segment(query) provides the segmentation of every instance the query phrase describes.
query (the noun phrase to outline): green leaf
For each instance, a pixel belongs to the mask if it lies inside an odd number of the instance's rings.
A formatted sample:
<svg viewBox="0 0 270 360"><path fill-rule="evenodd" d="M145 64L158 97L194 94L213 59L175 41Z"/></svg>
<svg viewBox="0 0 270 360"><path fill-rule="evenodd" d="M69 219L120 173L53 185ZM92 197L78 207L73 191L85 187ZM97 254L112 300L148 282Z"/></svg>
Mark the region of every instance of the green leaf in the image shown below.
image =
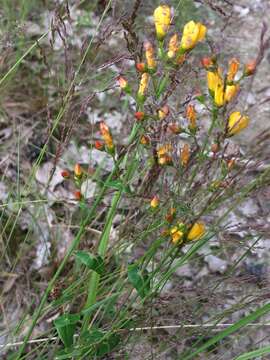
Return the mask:
<svg viewBox="0 0 270 360"><path fill-rule="evenodd" d="M118 179L119 180L113 180L109 181L106 185L108 187L113 188L120 191L130 194L132 193L131 188L130 190L129 186L124 185L122 181Z"/></svg>
<svg viewBox="0 0 270 360"><path fill-rule="evenodd" d="M114 333L109 334L111 333L106 334L106 332L94 328L94 329L84 331L82 335L81 336L81 343L86 346L83 351L89 355L95 353L95 355L99 357L103 357L106 354L111 352L118 344L120 340L120 336L119 335Z"/></svg>
<svg viewBox="0 0 270 360"><path fill-rule="evenodd" d="M85 309L81 312L82 315L89 314L96 310L97 309L106 305L107 306L114 306L115 303L118 297L121 293L120 292L115 294L114 294L109 297L106 298L102 300L97 302L89 307Z"/></svg>
<svg viewBox="0 0 270 360"><path fill-rule="evenodd" d="M195 98L200 102L200 103L204 105L205 103L205 96L204 95L200 95Z"/></svg>
<svg viewBox="0 0 270 360"><path fill-rule="evenodd" d="M261 348L241 355L234 360L246 360L253 359L260 356L265 355L270 353L270 347L269 345L265 347L263 347Z"/></svg>
<svg viewBox="0 0 270 360"><path fill-rule="evenodd" d="M77 349L69 348L65 349L62 349L56 352L54 359L57 360L62 360L71 359L73 358L78 359L82 354L81 355L81 350Z"/></svg>
<svg viewBox="0 0 270 360"><path fill-rule="evenodd" d="M143 299L149 294L150 290L150 281L149 277L147 273L141 274L140 270L139 269L136 265L129 265L128 268L128 278L130 282L134 287L137 291L141 298Z"/></svg>
<svg viewBox="0 0 270 360"><path fill-rule="evenodd" d="M156 97L159 98L165 89L167 85L168 81L168 79L169 79L167 75L161 79L157 87L156 93Z"/></svg>
<svg viewBox="0 0 270 360"><path fill-rule="evenodd" d="M91 254L85 251L77 251L75 255L77 260L91 270L92 270L101 275L105 273L105 265L103 259L99 256L94 256Z"/></svg>
<svg viewBox="0 0 270 360"><path fill-rule="evenodd" d="M76 326L76 325L80 319L80 314L64 314L56 319L54 322L55 327L59 336L61 340L65 346L65 348L70 348L73 344L73 336L75 332Z"/></svg>

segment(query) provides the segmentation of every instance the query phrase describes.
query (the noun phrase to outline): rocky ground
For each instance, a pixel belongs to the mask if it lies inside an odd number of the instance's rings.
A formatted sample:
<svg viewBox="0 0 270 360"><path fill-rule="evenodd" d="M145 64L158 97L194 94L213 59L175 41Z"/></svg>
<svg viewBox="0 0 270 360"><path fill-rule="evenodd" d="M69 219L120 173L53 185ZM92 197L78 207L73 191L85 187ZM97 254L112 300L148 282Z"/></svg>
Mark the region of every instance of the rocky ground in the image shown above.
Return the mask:
<svg viewBox="0 0 270 360"><path fill-rule="evenodd" d="M30 189L25 188L21 198L32 200L17 218L19 209L14 194L16 186L10 191L10 183L16 184L25 173L29 174L33 161L46 138L46 130L42 123L49 121L40 96L26 100L25 95L15 91L4 96L5 114L1 120L0 140L2 147L0 153L3 172L0 184L0 200L7 208L2 217L11 216L11 222L1 232L6 240L14 219L19 226L11 240L11 252L4 260L8 265L13 254L19 248L24 257L7 271L2 267L0 276L3 293L0 345L15 339L7 335L24 311L38 296L31 283L34 277L35 288L43 292L54 269L50 261L53 252L60 260L73 237L76 227L77 206L71 188L64 182L60 174L63 167L72 170L75 161L91 168L100 165L105 174L112 168L112 161L102 153L95 150L89 151L90 133L94 139L97 133L96 123L103 117L119 140L123 135L128 114L116 105L110 93L99 93L94 103L85 107L82 133L77 129L62 152L49 188L46 187L50 170L55 164L49 155L38 169ZM145 333L136 333L127 347L131 359L174 359L189 344L178 340L184 337L189 339L192 345L200 335L209 336L209 329L200 326L197 332L188 328L189 324L213 323L219 319L218 314L228 309L227 322L233 322L247 313L247 308L236 308L243 299L250 299L251 307L269 297L270 269L270 187L255 192L253 197L244 201L227 219L229 227L200 251L197 258L177 270L174 277L164 288L160 298L153 306L155 312L144 316L157 326L185 325L179 328L168 328ZM263 22L268 26L270 5L269 0L205 1L195 1L197 12L202 14L210 30L210 36L217 40L218 51L225 52L224 62L231 57L236 57L243 63L257 56ZM250 179L270 164L270 74L269 69L270 53L268 48L255 76L242 91L239 104L239 110L248 112L252 124L244 133L233 140L231 145L242 153L261 162L255 173L249 173ZM227 341L219 344L218 349L207 355L207 359L230 360L243 351L269 343L269 329L263 326L247 329L244 336L237 335L232 347ZM70 8L73 27L68 29L74 49L80 49L89 29L81 25L88 15L74 6ZM23 24L29 38L42 34L53 15L48 11L39 18L39 22L29 21ZM83 188L84 196L91 201L96 184L88 179ZM29 66L37 66L37 77L44 76L44 68L38 69L39 59L35 58L22 64L28 71ZM40 193L39 202L46 196L49 200L44 206L36 207L34 192ZM116 48L123 38L121 33L110 39L110 47ZM98 23L98 14L92 13L90 32ZM54 102L56 89L52 86L46 95ZM54 48L56 52L63 46L60 38L56 37ZM123 71L123 65L116 63L113 69L115 73ZM153 4L146 2L144 10L150 14ZM66 204L59 215L58 204L60 200ZM49 324L41 324L37 331L46 329ZM16 147L20 149L21 157L17 159ZM243 254L248 251L244 261L240 261ZM266 37L270 37L270 29L266 29ZM37 87L36 92L41 91L37 84L31 84ZM57 73L57 65L51 69ZM121 358L121 352L114 357ZM197 300L190 303L190 298ZM29 90L20 88L21 92ZM59 50L59 57L63 55ZM21 172L18 176L18 167Z"/></svg>

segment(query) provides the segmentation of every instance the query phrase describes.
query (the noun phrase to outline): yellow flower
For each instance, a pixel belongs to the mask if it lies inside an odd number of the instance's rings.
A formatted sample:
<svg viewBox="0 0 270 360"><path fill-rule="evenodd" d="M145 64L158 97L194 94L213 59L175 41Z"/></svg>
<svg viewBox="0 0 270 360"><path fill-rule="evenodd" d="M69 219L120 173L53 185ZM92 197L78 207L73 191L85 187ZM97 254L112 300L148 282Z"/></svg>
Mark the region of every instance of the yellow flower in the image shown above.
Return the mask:
<svg viewBox="0 0 270 360"><path fill-rule="evenodd" d="M148 41L147 40L144 44L145 54L147 62L148 69L151 70L155 70L157 65L154 56L154 49L152 43Z"/></svg>
<svg viewBox="0 0 270 360"><path fill-rule="evenodd" d="M178 51L179 45L178 34L174 34L170 39L169 43L167 56L171 59L172 58L175 56L177 51Z"/></svg>
<svg viewBox="0 0 270 360"><path fill-rule="evenodd" d="M191 130L196 129L196 113L194 105L190 104L187 107L186 111L186 115L188 119L190 124L189 123L189 127Z"/></svg>
<svg viewBox="0 0 270 360"><path fill-rule="evenodd" d="M211 92L214 92L216 87L216 85L218 81L219 76L217 72L208 71L207 74L207 79L208 87Z"/></svg>
<svg viewBox="0 0 270 360"><path fill-rule="evenodd" d="M239 90L239 85L237 84L235 85L227 85L225 91L225 101L228 102L229 102L235 97Z"/></svg>
<svg viewBox="0 0 270 360"><path fill-rule="evenodd" d="M241 114L240 112L232 112L230 116L228 122L228 135L231 136L236 134L247 127L249 123L249 117Z"/></svg>
<svg viewBox="0 0 270 360"><path fill-rule="evenodd" d="M191 241L194 240L198 240L204 235L205 231L205 227L204 223L200 222L195 222L197 223L194 223L188 234L187 239Z"/></svg>
<svg viewBox="0 0 270 360"><path fill-rule="evenodd" d="M165 5L161 5L155 9L154 14L154 21L156 30L157 38L158 40L162 41L167 33L169 29L171 21L171 10L169 6Z"/></svg>
<svg viewBox="0 0 270 360"><path fill-rule="evenodd" d="M139 87L138 94L140 97L144 97L147 89L148 87L148 85L150 77L148 73L143 73L141 79Z"/></svg>
<svg viewBox="0 0 270 360"><path fill-rule="evenodd" d="M180 156L181 164L182 166L186 167L188 164L190 157L190 149L188 144L185 144L181 150Z"/></svg>
<svg viewBox="0 0 270 360"><path fill-rule="evenodd" d="M159 205L159 199L157 195L155 195L152 199L150 203L150 206L154 209L158 207Z"/></svg>
<svg viewBox="0 0 270 360"><path fill-rule="evenodd" d="M233 81L237 72L238 72L240 64L238 60L236 58L232 58L229 63L229 67L227 77L227 82L229 82L229 83Z"/></svg>
<svg viewBox="0 0 270 360"><path fill-rule="evenodd" d="M224 84L222 77L221 78L220 74L217 74L216 80L216 84L214 92L214 100L217 106L223 106L225 101Z"/></svg>
<svg viewBox="0 0 270 360"><path fill-rule="evenodd" d="M178 226L176 226L172 228L170 232L171 232L172 242L176 245L178 245L182 243L183 241L183 237L184 233L180 230Z"/></svg>
<svg viewBox="0 0 270 360"><path fill-rule="evenodd" d="M200 41L204 40L207 29L205 26L200 23L196 23L193 21L189 21L184 27L183 34L181 42L181 48L184 50L189 50L193 49L196 44Z"/></svg>

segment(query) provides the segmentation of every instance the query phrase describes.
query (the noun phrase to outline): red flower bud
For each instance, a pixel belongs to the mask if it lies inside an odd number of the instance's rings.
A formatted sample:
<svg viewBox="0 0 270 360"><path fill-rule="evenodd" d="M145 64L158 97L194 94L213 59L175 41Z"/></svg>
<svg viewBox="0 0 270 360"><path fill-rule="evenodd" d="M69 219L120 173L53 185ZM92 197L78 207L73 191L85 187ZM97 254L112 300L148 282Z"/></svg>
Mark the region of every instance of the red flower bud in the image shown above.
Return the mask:
<svg viewBox="0 0 270 360"><path fill-rule="evenodd" d="M102 151L104 148L104 144L100 141L96 140L94 145L96 149Z"/></svg>
<svg viewBox="0 0 270 360"><path fill-rule="evenodd" d="M207 57L203 57L201 60L201 65L206 69L207 69L214 64L213 63L213 62L211 58Z"/></svg>
<svg viewBox="0 0 270 360"><path fill-rule="evenodd" d="M140 111L136 112L135 113L135 117L137 121L141 121L144 120L145 113Z"/></svg>
<svg viewBox="0 0 270 360"><path fill-rule="evenodd" d="M61 176L66 179L70 177L70 173L66 170L64 170L61 172Z"/></svg>
<svg viewBox="0 0 270 360"><path fill-rule="evenodd" d="M244 75L247 76L253 75L254 74L256 70L257 64L256 60L253 60L251 61L245 65L244 71Z"/></svg>
<svg viewBox="0 0 270 360"><path fill-rule="evenodd" d="M136 69L140 72L142 72L140 73L146 72L147 69L145 63L140 62L142 63L137 63L136 65Z"/></svg>
<svg viewBox="0 0 270 360"><path fill-rule="evenodd" d="M82 197L81 191L78 190L74 192L74 196L76 200L80 201Z"/></svg>

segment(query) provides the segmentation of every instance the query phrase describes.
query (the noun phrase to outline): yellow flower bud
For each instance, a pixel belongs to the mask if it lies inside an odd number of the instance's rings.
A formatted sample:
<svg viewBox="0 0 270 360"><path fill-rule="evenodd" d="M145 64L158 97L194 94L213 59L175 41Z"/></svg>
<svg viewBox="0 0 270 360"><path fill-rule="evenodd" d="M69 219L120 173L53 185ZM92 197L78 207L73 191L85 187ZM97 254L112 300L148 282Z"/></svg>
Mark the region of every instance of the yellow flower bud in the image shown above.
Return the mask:
<svg viewBox="0 0 270 360"><path fill-rule="evenodd" d="M165 5L161 5L155 9L154 14L154 20L156 31L157 39L161 41L163 40L169 29L171 21L171 10L169 6Z"/></svg>
<svg viewBox="0 0 270 360"><path fill-rule="evenodd" d="M143 97L145 96L146 91L148 87L150 77L148 73L143 73L141 78L138 92L138 96Z"/></svg>
<svg viewBox="0 0 270 360"><path fill-rule="evenodd" d="M188 144L185 144L181 150L180 157L181 165L185 167L187 166L190 158L190 149Z"/></svg>
<svg viewBox="0 0 270 360"><path fill-rule="evenodd" d="M168 115L170 111L168 105L164 105L158 112L158 116L160 120L161 120L165 119Z"/></svg>
<svg viewBox="0 0 270 360"><path fill-rule="evenodd" d="M179 46L178 34L174 34L170 39L169 43L167 56L171 59L171 58L175 57L177 50L178 52Z"/></svg>
<svg viewBox="0 0 270 360"><path fill-rule="evenodd" d="M81 164L76 163L74 167L74 173L75 177L80 178L81 178L82 174L82 169L80 165Z"/></svg>
<svg viewBox="0 0 270 360"><path fill-rule="evenodd" d="M197 223L194 223L189 232L187 238L190 241L195 240L199 240L204 234L206 230L205 231L205 227L204 223L199 222L195 222Z"/></svg>
<svg viewBox="0 0 270 360"><path fill-rule="evenodd" d="M184 26L183 35L181 41L181 48L184 50L189 50L193 49L198 42L204 40L206 34L207 28L203 25L200 23L195 23L194 21L190 21Z"/></svg>
<svg viewBox="0 0 270 360"><path fill-rule="evenodd" d="M158 197L156 194L152 199L150 203L150 206L154 209L158 207L159 206L159 202L160 202Z"/></svg>
<svg viewBox="0 0 270 360"><path fill-rule="evenodd" d="M208 89L212 92L214 92L216 87L216 83L217 85L219 74L218 76L217 72L208 71L207 73L207 77Z"/></svg>
<svg viewBox="0 0 270 360"><path fill-rule="evenodd" d="M236 58L232 58L229 63L229 67L227 77L227 82L229 82L229 83L233 81L237 72L238 72L240 64L238 60Z"/></svg>
<svg viewBox="0 0 270 360"><path fill-rule="evenodd" d="M239 85L237 84L235 85L227 85L225 91L225 100L226 102L230 102L237 94L239 90Z"/></svg>
<svg viewBox="0 0 270 360"><path fill-rule="evenodd" d="M155 70L157 65L154 56L154 49L152 43L148 41L147 40L144 44L145 53L147 64L147 66L149 70Z"/></svg>
<svg viewBox="0 0 270 360"><path fill-rule="evenodd" d="M228 122L228 127L227 129L229 137L238 133L247 127L249 123L249 117L241 114L240 112L232 112L230 116Z"/></svg>

